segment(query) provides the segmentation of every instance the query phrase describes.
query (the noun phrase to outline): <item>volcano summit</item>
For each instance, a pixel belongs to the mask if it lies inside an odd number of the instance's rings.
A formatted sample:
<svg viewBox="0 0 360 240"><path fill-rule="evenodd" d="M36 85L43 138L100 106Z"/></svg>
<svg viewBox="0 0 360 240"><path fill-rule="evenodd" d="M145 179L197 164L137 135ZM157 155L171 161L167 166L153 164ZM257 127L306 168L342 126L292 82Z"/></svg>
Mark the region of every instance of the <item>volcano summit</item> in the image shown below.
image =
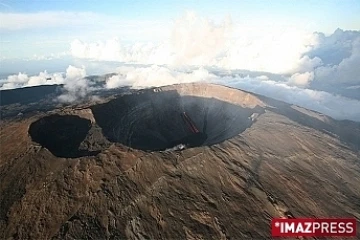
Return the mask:
<svg viewBox="0 0 360 240"><path fill-rule="evenodd" d="M13 239L81 239L85 238L106 239L158 239L189 238L222 239L264 239L270 236L269 226L272 217L354 217L360 221L360 124L352 121L338 121L319 113L247 92L218 85L194 83L131 91L124 91L115 96L104 97L102 103L89 103L64 107L55 106L42 111L33 109L36 104L39 110L50 95L30 103L15 99L0 107L2 114L8 117L1 121L0 200L0 238ZM28 109L26 114L14 115L15 102L22 102L21 110Z"/></svg>

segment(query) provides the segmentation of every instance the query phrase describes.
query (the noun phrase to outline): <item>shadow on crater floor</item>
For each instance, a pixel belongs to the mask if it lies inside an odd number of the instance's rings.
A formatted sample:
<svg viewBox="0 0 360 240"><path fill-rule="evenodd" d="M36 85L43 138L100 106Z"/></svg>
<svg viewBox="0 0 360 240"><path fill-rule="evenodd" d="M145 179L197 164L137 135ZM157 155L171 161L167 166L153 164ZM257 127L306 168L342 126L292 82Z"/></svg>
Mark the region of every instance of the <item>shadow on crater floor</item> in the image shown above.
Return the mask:
<svg viewBox="0 0 360 240"><path fill-rule="evenodd" d="M91 127L91 122L86 119L71 115L59 115L55 114L55 115L48 116L40 119L31 124L29 129L29 133L33 141L37 142L48 149L54 155L58 157L74 158L84 156L88 156L95 155L99 152L97 151L78 150L80 145L87 135Z"/></svg>
<svg viewBox="0 0 360 240"><path fill-rule="evenodd" d="M97 123L102 129L104 136L109 140L113 142L118 142L133 148L137 149L153 151L162 150L182 144L192 147L216 144L233 137L242 132L252 124L251 115L254 113L263 113L264 109L260 107L252 108L245 108L212 98L204 98L192 96L180 96L177 91L154 92L149 90L130 95L127 95L104 104L98 105L92 107L93 114ZM190 120L183 120L187 118Z"/></svg>

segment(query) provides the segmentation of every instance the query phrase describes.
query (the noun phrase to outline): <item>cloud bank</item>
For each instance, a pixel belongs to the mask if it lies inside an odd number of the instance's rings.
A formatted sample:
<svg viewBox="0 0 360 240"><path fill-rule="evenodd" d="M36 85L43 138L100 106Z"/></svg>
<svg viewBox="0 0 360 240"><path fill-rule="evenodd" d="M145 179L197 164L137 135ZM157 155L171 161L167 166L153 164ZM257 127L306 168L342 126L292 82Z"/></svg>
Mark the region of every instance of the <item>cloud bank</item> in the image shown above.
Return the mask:
<svg viewBox="0 0 360 240"><path fill-rule="evenodd" d="M23 87L28 87L33 86L44 85L63 84L65 80L64 76L60 73L56 73L50 74L46 71L42 71L44 72L40 72L37 76L29 76L25 73L21 73L21 72L16 75L11 75L6 78L8 79L4 79L0 80L0 84L3 83L0 89L1 90L11 89Z"/></svg>
<svg viewBox="0 0 360 240"><path fill-rule="evenodd" d="M233 77L218 78L213 81L216 83L221 84L267 96L279 100L292 104L323 113L336 119L348 119L356 121L360 121L360 101L358 100L347 98L339 95L335 95L327 92L314 90L295 86L289 86L288 84L268 79L261 78L239 77Z"/></svg>
<svg viewBox="0 0 360 240"><path fill-rule="evenodd" d="M168 85L178 83L201 82L207 82L225 85L236 88L256 93L310 109L323 113L337 119L348 119L356 121L360 121L360 101L321 91L291 85L287 82L275 81L264 75L260 75L256 77L245 76L234 71L206 69L206 68L181 69L155 65L149 66L122 66L117 68L116 74L103 79L96 87L94 82L88 78L85 78L86 72L84 68L77 68L73 66L69 66L64 73L58 73L50 74L43 72L36 76L29 76L20 72L18 75L9 76L6 84L17 84L23 86L50 84L64 84L64 93L58 97L57 101L64 102L71 102L83 99L90 96L92 91L96 89L112 89L125 86L137 89ZM309 73L302 75L298 75L295 80L300 81L304 78L308 78ZM3 84L2 90L9 86Z"/></svg>
<svg viewBox="0 0 360 240"><path fill-rule="evenodd" d="M258 32L253 32L247 29L240 29L233 24L230 16L218 24L207 19L199 17L191 12L189 12L175 22L173 28L169 34L169 39L158 44L144 43L138 43L131 45L124 45L117 37L104 42L86 43L75 39L71 44L71 54L75 57L95 60L108 61L130 62L144 64L190 65L203 66L216 66L228 69L245 69L253 71L262 71L276 73L292 73L311 70L322 62L316 57L310 57L304 54L314 48L318 43L319 39L317 35L307 33L291 28L262 30Z"/></svg>
<svg viewBox="0 0 360 240"><path fill-rule="evenodd" d="M231 19L225 19L222 23L218 24L197 16L193 12L188 12L184 17L175 21L174 25L168 36L169 40L156 43L137 43L128 45L124 44L117 38L113 38L105 41L94 43L86 43L77 39L72 42L70 49L72 56L79 58L89 59L103 61L114 61L147 64L188 65L214 65L224 52L227 39L232 27Z"/></svg>
<svg viewBox="0 0 360 240"><path fill-rule="evenodd" d="M152 43L138 43L127 45L122 43L117 37L104 42L86 43L75 39L71 44L70 51L73 57L93 60L127 62L143 64L163 64L171 66L182 66L186 65L197 66L213 66L232 70L239 69L280 74L287 76L290 84L305 88L313 81L320 81L330 83L344 83L348 84L359 83L360 59L360 31L344 31L339 29L329 36L319 33L310 33L290 28L261 29L257 31L242 28L233 24L229 17L220 23L215 23L207 19L199 17L189 11L185 16L175 21L173 28L169 35L169 39L156 44Z"/></svg>

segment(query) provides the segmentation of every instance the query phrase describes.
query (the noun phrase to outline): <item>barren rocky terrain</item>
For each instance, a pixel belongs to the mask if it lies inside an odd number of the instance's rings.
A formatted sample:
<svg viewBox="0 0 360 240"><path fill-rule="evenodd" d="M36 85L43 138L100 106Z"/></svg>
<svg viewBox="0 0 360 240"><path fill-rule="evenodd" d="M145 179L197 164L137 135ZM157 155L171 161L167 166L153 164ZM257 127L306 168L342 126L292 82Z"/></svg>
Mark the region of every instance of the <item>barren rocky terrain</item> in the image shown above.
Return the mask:
<svg viewBox="0 0 360 240"><path fill-rule="evenodd" d="M0 125L0 239L270 239L270 218L277 217L355 217L360 222L360 123L348 121L338 121L319 113L250 93L217 85L197 83L177 85L141 90L106 98L100 103L85 103L63 107L54 105L41 111L31 108L27 114L16 115L10 104L25 105L14 100L1 106L2 119ZM184 122L184 113L191 119L196 131ZM42 105L36 99L30 104L40 109Z"/></svg>

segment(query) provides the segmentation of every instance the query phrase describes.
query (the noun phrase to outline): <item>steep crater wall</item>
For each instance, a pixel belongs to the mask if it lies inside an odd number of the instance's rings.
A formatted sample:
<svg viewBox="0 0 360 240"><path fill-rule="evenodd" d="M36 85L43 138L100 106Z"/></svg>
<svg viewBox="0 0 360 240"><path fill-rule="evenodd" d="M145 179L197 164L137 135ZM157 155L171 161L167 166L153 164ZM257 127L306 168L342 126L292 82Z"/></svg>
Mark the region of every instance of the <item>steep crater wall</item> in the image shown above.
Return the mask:
<svg viewBox="0 0 360 240"><path fill-rule="evenodd" d="M113 142L118 142L133 148L142 150L155 151L162 150L182 145L189 147L193 147L217 144L242 132L252 124L253 120L251 116L255 113L260 114L264 112L263 108L258 106L250 108L244 107L220 100L218 96L210 97L212 96L194 96L181 94L176 90L159 91L153 90L143 90L131 95L127 95L109 102L91 107L96 122L102 129L104 136L109 140Z"/></svg>
<svg viewBox="0 0 360 240"><path fill-rule="evenodd" d="M79 149L80 145L87 135L91 127L91 121L74 115L61 115L56 114L44 117L34 122L30 125L29 132L32 140L47 148L54 155L58 157L75 158L77 157L94 155L99 152L83 150Z"/></svg>

